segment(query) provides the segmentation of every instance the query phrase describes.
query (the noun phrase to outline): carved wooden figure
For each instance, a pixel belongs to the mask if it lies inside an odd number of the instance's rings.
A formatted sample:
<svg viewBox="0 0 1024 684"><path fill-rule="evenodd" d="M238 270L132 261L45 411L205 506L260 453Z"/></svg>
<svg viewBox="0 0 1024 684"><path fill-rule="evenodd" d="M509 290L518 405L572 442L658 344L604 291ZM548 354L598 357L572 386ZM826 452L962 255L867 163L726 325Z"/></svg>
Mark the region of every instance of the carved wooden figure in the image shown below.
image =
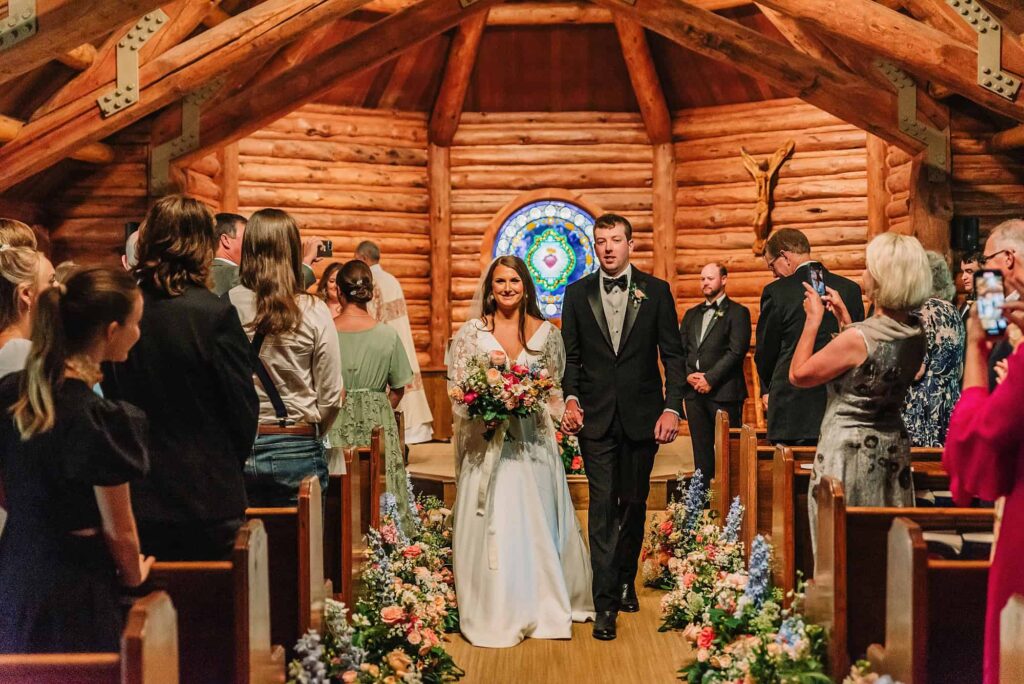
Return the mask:
<svg viewBox="0 0 1024 684"><path fill-rule="evenodd" d="M778 171L795 149L795 144L794 140L789 140L767 160L759 161L753 158L742 146L741 151L744 166L755 182L757 187L757 195L753 225L755 238L753 245L753 253L760 256L764 254L765 244L771 228L772 191L776 182Z"/></svg>

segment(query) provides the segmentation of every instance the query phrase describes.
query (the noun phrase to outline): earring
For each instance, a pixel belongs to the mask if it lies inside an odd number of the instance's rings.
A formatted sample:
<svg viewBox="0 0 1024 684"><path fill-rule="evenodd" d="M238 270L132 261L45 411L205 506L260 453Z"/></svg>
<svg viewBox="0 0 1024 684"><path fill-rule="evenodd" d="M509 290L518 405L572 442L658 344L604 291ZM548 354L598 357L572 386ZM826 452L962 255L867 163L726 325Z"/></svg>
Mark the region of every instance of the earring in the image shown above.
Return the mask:
<svg viewBox="0 0 1024 684"><path fill-rule="evenodd" d="M493 293L489 293L487 297L487 303L489 304L493 304L495 300Z"/></svg>

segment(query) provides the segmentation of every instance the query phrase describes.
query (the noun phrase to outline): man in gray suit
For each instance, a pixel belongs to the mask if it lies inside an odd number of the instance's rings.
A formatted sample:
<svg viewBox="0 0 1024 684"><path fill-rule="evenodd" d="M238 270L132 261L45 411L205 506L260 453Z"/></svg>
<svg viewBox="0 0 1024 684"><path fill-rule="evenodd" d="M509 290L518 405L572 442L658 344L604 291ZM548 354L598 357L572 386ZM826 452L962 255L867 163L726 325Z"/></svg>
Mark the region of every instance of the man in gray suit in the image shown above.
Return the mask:
<svg viewBox="0 0 1024 684"><path fill-rule="evenodd" d="M219 296L240 284L239 275L239 264L241 259L242 245L247 219L241 215L230 213L219 213L215 215L216 221L217 251L211 267L212 291ZM311 265L322 258L316 255L323 239L316 237L306 237L302 243L303 262L302 267L305 288L309 287L317 280Z"/></svg>

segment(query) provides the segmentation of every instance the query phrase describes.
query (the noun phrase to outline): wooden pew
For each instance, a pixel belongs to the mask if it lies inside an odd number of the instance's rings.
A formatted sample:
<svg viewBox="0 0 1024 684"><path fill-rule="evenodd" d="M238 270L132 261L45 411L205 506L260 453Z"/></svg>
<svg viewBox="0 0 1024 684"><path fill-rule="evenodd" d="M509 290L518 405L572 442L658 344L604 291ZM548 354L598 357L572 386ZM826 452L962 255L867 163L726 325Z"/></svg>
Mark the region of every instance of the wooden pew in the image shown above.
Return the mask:
<svg viewBox="0 0 1024 684"><path fill-rule="evenodd" d="M989 561L967 561L930 559L922 528L914 521L901 516L894 520L888 536L885 633L885 645L873 644L868 648L868 658L875 672L886 674L905 684L924 684L928 682L972 682L981 680Z"/></svg>
<svg viewBox="0 0 1024 684"><path fill-rule="evenodd" d="M215 682L219 684L260 684L284 681L284 648L270 645L270 599L267 556L268 540L261 520L250 520L239 529L230 561L178 562L159 562L154 564L151 576L152 585L169 593L178 614L179 670L183 684Z"/></svg>
<svg viewBox="0 0 1024 684"><path fill-rule="evenodd" d="M122 637L120 653L67 653L0 655L0 682L7 684L178 684L178 641L176 612L169 596L163 592L154 592L134 602L129 612Z"/></svg>
<svg viewBox="0 0 1024 684"><path fill-rule="evenodd" d="M1000 684L1018 684L1024 681L1024 596L1016 594L1009 599L1001 612L1000 621Z"/></svg>
<svg viewBox="0 0 1024 684"><path fill-rule="evenodd" d="M775 564L774 577L775 585L787 592L795 588L798 570L806 578L813 576L814 563L807 504L811 470L805 466L812 462L804 453L798 458L790 446L776 450L773 457L772 494L772 539L775 551ZM941 462L942 448L913 448L911 452L913 476L916 491L928 488L948 489L949 481Z"/></svg>
<svg viewBox="0 0 1024 684"><path fill-rule="evenodd" d="M293 507L265 508L249 508L246 512L247 519L262 521L268 540L267 548L270 589L271 642L290 648L309 629L318 629L325 597L332 596L332 584L324 579L323 538L323 512L319 479L311 474L300 483L297 505Z"/></svg>
<svg viewBox="0 0 1024 684"><path fill-rule="evenodd" d="M337 599L342 601L348 606L352 606L353 590L353 551L358 535L359 521L354 514L352 502L352 482L353 464L357 463L357 449L350 448L344 450L345 474L330 474L330 482L327 494L324 521L323 551L325 576L331 583Z"/></svg>
<svg viewBox="0 0 1024 684"><path fill-rule="evenodd" d="M720 521L724 521L734 496L742 495L739 485L740 479L741 439L742 428L731 428L727 412L719 411L716 413L715 434L715 477L711 480L712 496L711 506ZM764 431L751 428L754 434L754 438L758 444L767 444Z"/></svg>
<svg viewBox="0 0 1024 684"><path fill-rule="evenodd" d="M821 625L830 631L829 652L830 673L841 678L848 670L850 661L862 656L869 645L885 638L880 617L886 604L886 566L888 533L894 519L900 517L910 518L925 530L954 529L965 531L990 531L994 522L992 509L861 507L847 507L841 483L832 477L823 477L814 494L818 505L818 549L813 581L808 583L806 597L806 615L810 621Z"/></svg>

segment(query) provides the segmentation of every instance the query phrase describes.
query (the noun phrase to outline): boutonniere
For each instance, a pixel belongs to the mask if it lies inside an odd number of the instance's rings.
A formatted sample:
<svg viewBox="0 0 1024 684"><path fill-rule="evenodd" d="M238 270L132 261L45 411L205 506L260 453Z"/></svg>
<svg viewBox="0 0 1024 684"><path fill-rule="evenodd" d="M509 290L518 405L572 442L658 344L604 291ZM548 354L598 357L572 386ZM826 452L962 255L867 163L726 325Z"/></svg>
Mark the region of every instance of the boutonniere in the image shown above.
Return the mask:
<svg viewBox="0 0 1024 684"><path fill-rule="evenodd" d="M638 308L643 301L647 299L647 296L645 292L637 286L635 281L630 284L630 294L635 308Z"/></svg>
<svg viewBox="0 0 1024 684"><path fill-rule="evenodd" d="M715 320L724 316L725 311L724 307L720 307L716 309L714 316Z"/></svg>

